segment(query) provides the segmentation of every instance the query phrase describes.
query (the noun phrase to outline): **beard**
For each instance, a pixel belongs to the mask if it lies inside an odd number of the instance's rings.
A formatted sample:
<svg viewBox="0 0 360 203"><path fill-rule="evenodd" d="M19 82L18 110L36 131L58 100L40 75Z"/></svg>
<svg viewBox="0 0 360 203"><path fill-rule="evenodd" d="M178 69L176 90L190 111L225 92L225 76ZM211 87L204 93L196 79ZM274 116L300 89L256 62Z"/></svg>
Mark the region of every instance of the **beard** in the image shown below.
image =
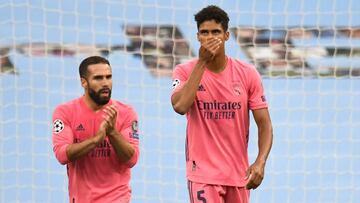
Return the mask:
<svg viewBox="0 0 360 203"><path fill-rule="evenodd" d="M94 89L90 88L89 89L89 95L92 100L98 105L104 105L108 103L111 97L111 90L110 88L106 88L100 89L100 90L96 92ZM109 93L109 95L104 97L101 96L101 93L104 91L108 91Z"/></svg>

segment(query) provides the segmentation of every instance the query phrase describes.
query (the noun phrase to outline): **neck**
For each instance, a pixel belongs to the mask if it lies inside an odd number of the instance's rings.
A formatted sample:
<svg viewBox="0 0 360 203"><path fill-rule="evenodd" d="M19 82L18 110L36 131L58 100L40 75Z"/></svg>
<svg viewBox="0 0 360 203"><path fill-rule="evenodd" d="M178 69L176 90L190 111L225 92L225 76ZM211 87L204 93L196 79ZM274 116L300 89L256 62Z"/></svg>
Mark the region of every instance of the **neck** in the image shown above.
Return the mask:
<svg viewBox="0 0 360 203"><path fill-rule="evenodd" d="M93 101L89 95L87 94L85 94L84 97L84 101L87 106L92 110L96 112L97 111L101 109L104 105L99 105Z"/></svg>
<svg viewBox="0 0 360 203"><path fill-rule="evenodd" d="M207 69L213 72L218 73L224 70L227 64L227 59L225 55L226 54L223 54L215 56L214 60L209 63L206 64Z"/></svg>

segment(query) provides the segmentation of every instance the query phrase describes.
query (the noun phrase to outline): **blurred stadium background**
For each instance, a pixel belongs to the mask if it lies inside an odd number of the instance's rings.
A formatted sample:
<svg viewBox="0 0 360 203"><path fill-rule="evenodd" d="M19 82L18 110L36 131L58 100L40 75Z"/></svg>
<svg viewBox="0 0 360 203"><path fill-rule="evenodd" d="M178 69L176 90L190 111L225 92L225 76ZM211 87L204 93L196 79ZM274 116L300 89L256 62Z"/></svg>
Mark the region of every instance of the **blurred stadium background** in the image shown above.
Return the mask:
<svg viewBox="0 0 360 203"><path fill-rule="evenodd" d="M107 57L113 65L113 98L132 104L139 114L141 135L141 157L132 174L133 203L188 203L184 165L185 117L176 115L170 106L171 72L173 66L197 55L196 25L193 19L193 14L208 4L217 4L229 13L231 37L227 44L227 54L255 64L262 75L274 126L274 145L267 165L265 178L261 187L251 193L251 203L287 203L360 202L360 9L360 0L265 0L239 1L144 0L132 1L110 0L67 0L63 1L29 0L2 0L0 4L0 158L0 202L68 202L66 168L55 160L51 145L51 115L55 106L82 94L78 73L78 64L84 57L95 54ZM252 161L257 153L256 130L252 124L249 151Z"/></svg>

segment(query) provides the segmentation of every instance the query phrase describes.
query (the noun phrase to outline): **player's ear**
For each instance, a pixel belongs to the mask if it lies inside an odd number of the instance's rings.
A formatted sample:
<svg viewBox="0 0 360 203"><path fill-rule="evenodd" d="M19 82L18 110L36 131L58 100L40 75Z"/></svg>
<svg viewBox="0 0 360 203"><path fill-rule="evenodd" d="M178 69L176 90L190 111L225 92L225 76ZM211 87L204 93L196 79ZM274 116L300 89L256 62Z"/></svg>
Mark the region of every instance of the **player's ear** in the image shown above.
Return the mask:
<svg viewBox="0 0 360 203"><path fill-rule="evenodd" d="M201 42L200 39L199 32L197 32L197 39L200 43Z"/></svg>
<svg viewBox="0 0 360 203"><path fill-rule="evenodd" d="M227 41L228 40L230 35L229 31L226 31L225 34L225 41Z"/></svg>
<svg viewBox="0 0 360 203"><path fill-rule="evenodd" d="M80 80L81 78L81 86L86 89L88 85L87 80L85 78L81 77Z"/></svg>

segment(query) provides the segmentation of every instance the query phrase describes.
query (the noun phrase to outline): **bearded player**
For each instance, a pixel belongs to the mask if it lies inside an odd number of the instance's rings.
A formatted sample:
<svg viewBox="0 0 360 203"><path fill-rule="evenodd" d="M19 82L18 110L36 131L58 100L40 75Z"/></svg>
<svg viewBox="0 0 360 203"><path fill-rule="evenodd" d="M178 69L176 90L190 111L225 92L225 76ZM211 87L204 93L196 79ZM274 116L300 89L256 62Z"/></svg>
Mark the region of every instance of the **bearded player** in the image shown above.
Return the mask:
<svg viewBox="0 0 360 203"><path fill-rule="evenodd" d="M111 99L112 83L112 72L110 64L107 59L97 56L92 56L83 60L80 65L79 69L81 84L84 89L84 95L66 103L57 106L53 114L53 131L52 136L53 146L53 150L58 161L62 164L66 164L69 182L68 186L69 192L69 201L72 203L101 203L110 202L129 203L131 196L131 189L129 185L131 174L131 169L137 162L139 155L139 149L138 120L137 115L133 108L116 100Z"/></svg>

